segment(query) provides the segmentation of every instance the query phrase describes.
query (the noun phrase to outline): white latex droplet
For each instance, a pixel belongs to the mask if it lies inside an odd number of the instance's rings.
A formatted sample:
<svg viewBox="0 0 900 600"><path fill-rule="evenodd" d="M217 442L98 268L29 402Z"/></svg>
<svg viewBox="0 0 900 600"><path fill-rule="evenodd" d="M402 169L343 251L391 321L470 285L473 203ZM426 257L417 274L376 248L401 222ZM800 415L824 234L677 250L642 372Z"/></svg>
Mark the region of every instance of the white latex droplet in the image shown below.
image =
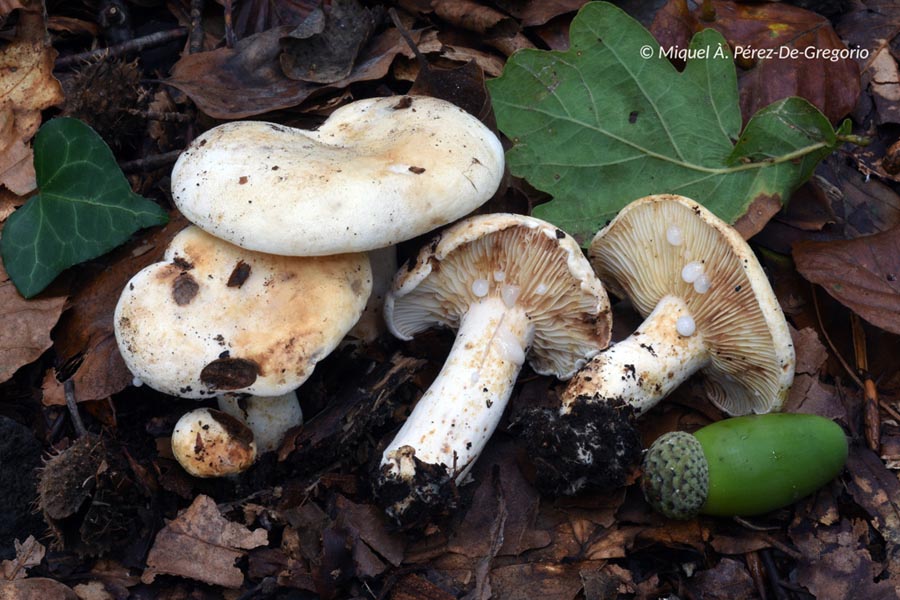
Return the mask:
<svg viewBox="0 0 900 600"><path fill-rule="evenodd" d="M489 290L489 282L484 279L477 279L472 282L471 286L471 290L473 294L477 297L483 297L487 295Z"/></svg>
<svg viewBox="0 0 900 600"><path fill-rule="evenodd" d="M512 308L515 304L520 294L521 290L519 286L509 285L504 285L501 289L501 298L504 304L508 308Z"/></svg>
<svg viewBox="0 0 900 600"><path fill-rule="evenodd" d="M709 277L702 273L693 283L694 290L698 293L702 294L707 292L710 288L711 284Z"/></svg>
<svg viewBox="0 0 900 600"><path fill-rule="evenodd" d="M135 387L141 387L144 383L141 379L136 376L134 376L132 382L132 386Z"/></svg>
<svg viewBox="0 0 900 600"><path fill-rule="evenodd" d="M526 357L524 349L516 335L505 326L501 326L497 331L494 339L501 359L519 365L524 364Z"/></svg>
<svg viewBox="0 0 900 600"><path fill-rule="evenodd" d="M681 273L682 280L688 283L694 283L703 273L703 266L701 262L693 261L684 266Z"/></svg>
<svg viewBox="0 0 900 600"><path fill-rule="evenodd" d="M666 238L669 244L675 246L679 246L684 242L683 234L680 228L676 225L670 225L666 232Z"/></svg>
<svg viewBox="0 0 900 600"><path fill-rule="evenodd" d="M480 371L479 369L475 369L471 371L470 377L470 381L473 386L479 381L480 377Z"/></svg>
<svg viewBox="0 0 900 600"><path fill-rule="evenodd" d="M494 271L493 276L494 281L499 282L505 281L504 280L506 275L504 271L500 270L496 270L498 271Z"/></svg>
<svg viewBox="0 0 900 600"><path fill-rule="evenodd" d="M548 289L547 285L543 284L545 283L539 283L533 292L537 295L542 295L546 293Z"/></svg>
<svg viewBox="0 0 900 600"><path fill-rule="evenodd" d="M696 330L696 325L693 318L689 314L678 318L676 322L676 329L679 335L686 337L688 337L694 334Z"/></svg>

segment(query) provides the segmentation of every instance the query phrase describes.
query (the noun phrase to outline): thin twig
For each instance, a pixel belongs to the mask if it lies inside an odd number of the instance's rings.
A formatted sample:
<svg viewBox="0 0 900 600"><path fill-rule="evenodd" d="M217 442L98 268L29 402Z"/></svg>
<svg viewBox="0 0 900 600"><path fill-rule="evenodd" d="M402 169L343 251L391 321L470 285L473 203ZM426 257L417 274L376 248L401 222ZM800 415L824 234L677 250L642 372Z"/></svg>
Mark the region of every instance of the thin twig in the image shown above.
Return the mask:
<svg viewBox="0 0 900 600"><path fill-rule="evenodd" d="M202 16L204 4L204 0L191 0L190 7L190 23L189 54L195 54L202 51L204 32L202 24Z"/></svg>
<svg viewBox="0 0 900 600"><path fill-rule="evenodd" d="M152 171L169 165L174 163L184 150L175 150L166 153L148 156L143 158L120 163L119 166L124 173L132 173Z"/></svg>
<svg viewBox="0 0 900 600"><path fill-rule="evenodd" d="M224 0L224 14L225 36L225 40L227 48L233 48L237 42L233 24L233 0Z"/></svg>
<svg viewBox="0 0 900 600"><path fill-rule="evenodd" d="M868 364L867 347L865 332L860 318L856 313L851 313L851 324L852 338L857 369L856 370L863 382L864 410L864 428L867 445L875 454L880 454L881 425L879 407L879 398L876 386L870 375Z"/></svg>
<svg viewBox="0 0 900 600"><path fill-rule="evenodd" d="M150 111L146 111L135 109L128 109L125 111L129 114L140 117L147 120L151 120L163 122L168 122L187 123L193 121L193 117L182 113L174 112Z"/></svg>
<svg viewBox="0 0 900 600"><path fill-rule="evenodd" d="M829 347L853 381L858 385L860 389L864 389L864 385L855 372L849 365L838 350L830 338L824 325L821 314L817 297L815 284L810 283L811 287L812 297L816 315L820 328Z"/></svg>
<svg viewBox="0 0 900 600"><path fill-rule="evenodd" d="M189 30L185 27L179 27L170 30L158 32L130 40L108 47L63 57L56 61L55 69L65 69L90 60L111 58L157 46L185 37Z"/></svg>
<svg viewBox="0 0 900 600"><path fill-rule="evenodd" d="M64 382L64 392L66 404L70 414L74 428L78 437L82 437L86 435L87 431L81 419L75 395L74 381L69 379Z"/></svg>
<svg viewBox="0 0 900 600"><path fill-rule="evenodd" d="M420 52L416 43L407 29L403 25L399 18L398 14L394 8L390 8L388 11L393 23L398 31L414 54L419 64L421 70L427 71L430 67L428 62L424 55Z"/></svg>

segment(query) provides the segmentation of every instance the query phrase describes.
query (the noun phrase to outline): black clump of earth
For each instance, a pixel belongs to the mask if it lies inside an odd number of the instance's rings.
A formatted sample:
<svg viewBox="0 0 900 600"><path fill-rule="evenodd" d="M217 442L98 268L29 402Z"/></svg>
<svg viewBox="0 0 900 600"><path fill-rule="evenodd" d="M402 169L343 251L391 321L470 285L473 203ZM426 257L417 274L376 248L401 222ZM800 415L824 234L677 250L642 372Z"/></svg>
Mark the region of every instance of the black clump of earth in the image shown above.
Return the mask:
<svg viewBox="0 0 900 600"><path fill-rule="evenodd" d="M642 451L640 436L633 424L632 411L620 403L597 400L579 399L568 414L560 415L558 409L539 408L525 411L519 422L522 438L529 451L529 457L534 467L534 485L542 493L549 496L573 495L582 490L607 491L622 487L640 462Z"/></svg>
<svg viewBox="0 0 900 600"><path fill-rule="evenodd" d="M459 503L459 497L455 482L445 465L436 465L424 462L412 456L415 466L415 474L411 480L407 480L391 472L388 466L377 466L374 470L372 480L372 494L378 505L382 507L393 525L400 531L420 531L430 524L444 520L455 511Z"/></svg>
<svg viewBox="0 0 900 600"><path fill-rule="evenodd" d="M29 428L9 418L0 415L0 504L3 508L0 512L0 560L12 559L15 555L14 540L25 541L29 535L41 538L46 528L41 518L34 510L34 501L36 494L36 470L41 464L42 447Z"/></svg>

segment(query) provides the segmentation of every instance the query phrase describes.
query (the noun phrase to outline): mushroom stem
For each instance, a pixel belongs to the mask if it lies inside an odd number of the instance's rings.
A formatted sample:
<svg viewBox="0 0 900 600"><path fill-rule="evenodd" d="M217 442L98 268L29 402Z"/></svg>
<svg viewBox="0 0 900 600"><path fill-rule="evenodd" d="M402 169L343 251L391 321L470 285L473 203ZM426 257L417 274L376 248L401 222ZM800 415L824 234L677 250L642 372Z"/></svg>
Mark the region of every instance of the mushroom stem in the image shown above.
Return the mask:
<svg viewBox="0 0 900 600"><path fill-rule="evenodd" d="M525 360L525 353L534 336L534 328L524 310L516 306L509 307L502 298L491 296L471 305L461 319L456 340L442 369L382 456L381 471L385 475L410 481L415 471L409 468L410 448L418 461L435 465L444 465L457 483L461 482L472 466L500 421L518 374Z"/></svg>
<svg viewBox="0 0 900 600"><path fill-rule="evenodd" d="M226 393L218 396L217 401L219 409L242 422L251 429L259 455L278 449L287 431L303 423L303 414L295 391L276 396L262 396Z"/></svg>
<svg viewBox="0 0 900 600"><path fill-rule="evenodd" d="M654 406L694 373L706 366L710 360L710 354L702 334L698 331L682 336L677 329L678 319L691 316L685 301L675 296L669 295L662 298L653 311L632 335L594 357L571 381L563 393L561 414L568 414L579 399L589 402L605 402L611 400L620 400L632 408L637 417Z"/></svg>

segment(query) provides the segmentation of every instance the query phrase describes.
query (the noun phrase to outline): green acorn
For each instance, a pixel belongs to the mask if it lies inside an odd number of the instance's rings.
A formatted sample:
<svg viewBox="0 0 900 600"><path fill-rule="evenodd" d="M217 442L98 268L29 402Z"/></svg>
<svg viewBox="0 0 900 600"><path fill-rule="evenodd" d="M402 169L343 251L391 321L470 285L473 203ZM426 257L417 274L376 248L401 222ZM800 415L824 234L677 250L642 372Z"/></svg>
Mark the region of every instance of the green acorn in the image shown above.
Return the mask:
<svg viewBox="0 0 900 600"><path fill-rule="evenodd" d="M642 487L646 499L656 510L673 519L691 519L699 513L718 516L750 516L764 513L786 506L811 493L831 480L843 469L848 453L846 437L841 427L829 420L815 415L779 413L725 419L704 427L694 433L672 432L665 434L652 444L644 459Z"/></svg>

